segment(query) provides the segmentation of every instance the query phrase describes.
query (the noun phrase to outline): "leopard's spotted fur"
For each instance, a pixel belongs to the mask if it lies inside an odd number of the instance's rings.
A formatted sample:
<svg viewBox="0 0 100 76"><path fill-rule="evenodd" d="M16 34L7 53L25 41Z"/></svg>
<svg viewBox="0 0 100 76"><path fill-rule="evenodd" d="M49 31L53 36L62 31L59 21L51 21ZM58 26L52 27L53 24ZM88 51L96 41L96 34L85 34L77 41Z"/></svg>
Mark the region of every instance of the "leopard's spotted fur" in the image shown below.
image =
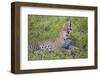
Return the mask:
<svg viewBox="0 0 100 76"><path fill-rule="evenodd" d="M58 38L55 38L57 39L53 42L54 41L46 41L42 42L32 43L30 46L31 49L36 50L49 50L49 51L59 48L65 48L64 45L66 46L66 45L70 43L67 43L64 41L68 39L68 35L71 30L72 30L71 23L70 21L66 21L63 26L63 28L62 28L60 33L59 34Z"/></svg>

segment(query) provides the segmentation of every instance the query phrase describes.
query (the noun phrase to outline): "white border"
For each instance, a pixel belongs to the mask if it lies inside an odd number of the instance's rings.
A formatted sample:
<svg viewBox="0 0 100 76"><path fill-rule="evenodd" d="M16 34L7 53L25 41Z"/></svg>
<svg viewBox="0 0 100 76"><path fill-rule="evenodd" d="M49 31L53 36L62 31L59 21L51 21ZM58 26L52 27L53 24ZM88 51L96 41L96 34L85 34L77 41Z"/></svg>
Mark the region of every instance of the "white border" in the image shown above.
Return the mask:
<svg viewBox="0 0 100 76"><path fill-rule="evenodd" d="M35 69L50 68L64 67L68 67L83 66L94 65L94 11L79 10L65 9L46 8L36 7L21 7L20 10L20 15L21 19L20 24L20 32L21 30L20 37L20 45L21 43L20 48L21 46L20 51L20 68L21 70L30 69ZM54 15L59 16L73 16L88 17L88 58L86 59L73 59L57 60L50 60L34 61L28 61L28 56L27 58L28 54L28 14L43 15L52 15L56 16Z"/></svg>

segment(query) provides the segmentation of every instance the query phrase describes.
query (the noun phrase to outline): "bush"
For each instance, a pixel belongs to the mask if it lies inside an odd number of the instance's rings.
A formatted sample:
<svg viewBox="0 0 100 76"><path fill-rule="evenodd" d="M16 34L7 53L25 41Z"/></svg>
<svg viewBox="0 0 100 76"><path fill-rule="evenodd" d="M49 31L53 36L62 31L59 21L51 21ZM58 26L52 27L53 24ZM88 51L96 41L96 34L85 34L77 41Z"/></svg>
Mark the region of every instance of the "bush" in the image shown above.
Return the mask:
<svg viewBox="0 0 100 76"><path fill-rule="evenodd" d="M74 17L71 18L73 30L72 31L70 34L70 36L69 36L72 41L72 44L78 47L78 49L79 47L81 51L87 51L88 37L88 31L87 33L88 29L88 27L87 23L88 25L87 21L88 21L86 17L82 18L84 17L81 18L80 16L80 18Z"/></svg>

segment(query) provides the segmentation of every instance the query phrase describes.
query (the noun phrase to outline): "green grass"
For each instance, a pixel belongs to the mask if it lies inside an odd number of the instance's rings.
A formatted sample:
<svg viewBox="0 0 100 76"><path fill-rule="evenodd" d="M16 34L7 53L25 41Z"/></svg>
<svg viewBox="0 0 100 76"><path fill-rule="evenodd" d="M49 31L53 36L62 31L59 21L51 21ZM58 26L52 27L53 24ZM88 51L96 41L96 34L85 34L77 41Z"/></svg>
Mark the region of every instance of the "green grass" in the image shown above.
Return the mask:
<svg viewBox="0 0 100 76"><path fill-rule="evenodd" d="M51 51L44 50L40 51L34 51L36 52L29 51L29 52L28 55L29 53L28 59L31 60L49 60L62 59L74 59L78 58L76 59L85 58L87 57L85 53L88 53L86 52L81 52L78 48L76 49L71 49L67 50L63 49L59 49Z"/></svg>
<svg viewBox="0 0 100 76"><path fill-rule="evenodd" d="M46 40L44 41L49 40L54 40L58 37L58 33L60 32L62 27L64 23L69 17L63 17L57 16L59 17L53 16L35 16L29 15L28 18L28 23L29 27L28 28L29 32L28 30L29 43L33 42L34 41L42 41Z"/></svg>
<svg viewBox="0 0 100 76"><path fill-rule="evenodd" d="M76 47L78 48L76 49L58 49L51 51L45 50L32 52L31 50L33 49L29 49L28 54L28 60L44 60L59 59L70 59L83 58L87 58L88 56L87 44L88 40L88 32L87 32L88 30L87 25L88 27L87 23L88 19L87 17L77 17L61 16L45 16L33 15L29 15L28 18L28 43L30 44L34 42L47 41L51 41L55 40L58 36L59 32L60 32L65 21L69 20L70 18L72 26L72 31L69 36L70 40L71 40L71 44L75 46Z"/></svg>

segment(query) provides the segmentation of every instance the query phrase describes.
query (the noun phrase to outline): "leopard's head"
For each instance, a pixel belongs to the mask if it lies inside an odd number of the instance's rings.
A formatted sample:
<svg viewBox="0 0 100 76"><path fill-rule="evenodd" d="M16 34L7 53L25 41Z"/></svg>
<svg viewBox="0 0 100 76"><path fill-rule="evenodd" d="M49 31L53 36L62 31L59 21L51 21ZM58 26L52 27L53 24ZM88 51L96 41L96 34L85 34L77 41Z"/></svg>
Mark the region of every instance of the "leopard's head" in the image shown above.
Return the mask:
<svg viewBox="0 0 100 76"><path fill-rule="evenodd" d="M67 32L69 34L72 29L71 22L72 21L66 21L64 24L63 31Z"/></svg>

